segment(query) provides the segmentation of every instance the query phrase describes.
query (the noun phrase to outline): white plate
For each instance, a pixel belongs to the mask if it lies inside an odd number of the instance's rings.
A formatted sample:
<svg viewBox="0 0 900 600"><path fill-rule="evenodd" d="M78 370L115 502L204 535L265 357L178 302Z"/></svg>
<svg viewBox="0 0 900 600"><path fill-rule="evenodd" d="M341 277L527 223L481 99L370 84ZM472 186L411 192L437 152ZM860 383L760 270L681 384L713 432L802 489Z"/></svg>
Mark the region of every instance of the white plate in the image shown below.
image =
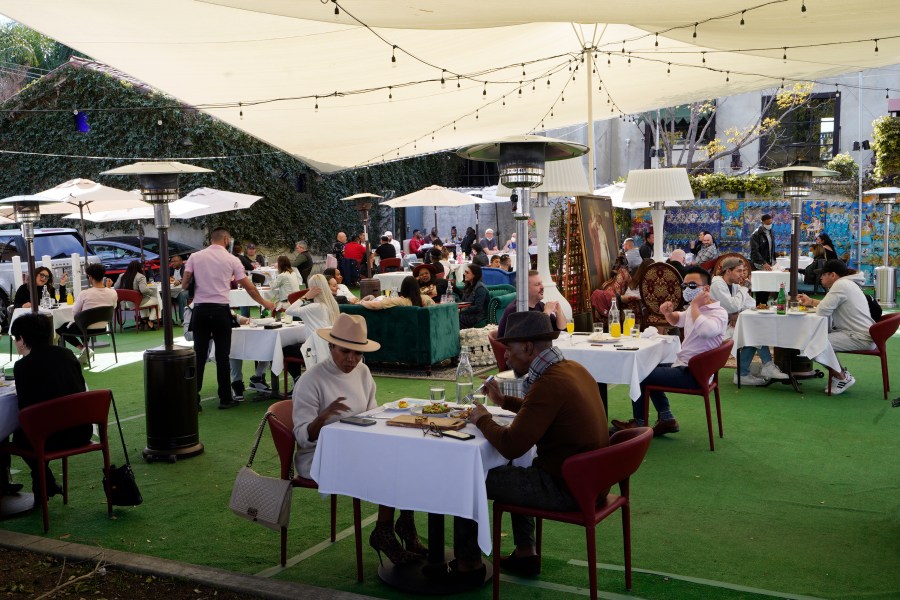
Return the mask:
<svg viewBox="0 0 900 600"><path fill-rule="evenodd" d="M414 407L423 405L427 403L426 401L406 398L407 399L401 399L406 401L408 405L404 408L400 408L399 404L401 400L390 402L383 405L382 404L382 408L389 411L405 411L409 410Z"/></svg>
<svg viewBox="0 0 900 600"><path fill-rule="evenodd" d="M767 309L763 310L759 309L754 310L754 312L761 314L776 314L776 311L773 309Z"/></svg>
<svg viewBox="0 0 900 600"><path fill-rule="evenodd" d="M263 318L251 319L251 323L256 326L261 326L275 323L275 319L271 317L266 317L268 318Z"/></svg>

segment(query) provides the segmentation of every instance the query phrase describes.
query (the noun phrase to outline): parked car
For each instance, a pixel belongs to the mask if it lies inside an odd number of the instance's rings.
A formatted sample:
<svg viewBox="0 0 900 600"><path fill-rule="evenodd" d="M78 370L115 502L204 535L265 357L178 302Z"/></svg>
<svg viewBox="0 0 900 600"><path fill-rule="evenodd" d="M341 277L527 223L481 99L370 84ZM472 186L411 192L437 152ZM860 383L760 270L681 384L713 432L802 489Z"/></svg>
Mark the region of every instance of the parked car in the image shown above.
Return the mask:
<svg viewBox="0 0 900 600"><path fill-rule="evenodd" d="M138 236L114 236L89 241L88 245L92 252L98 256L106 268L108 276L113 280L123 273L131 261L141 259L141 251L140 240ZM159 243L157 237L145 237L143 241L144 254L144 273L149 273L151 277L158 274L160 265L159 256ZM186 260L190 254L199 250L184 244L169 240L169 257L179 255Z"/></svg>

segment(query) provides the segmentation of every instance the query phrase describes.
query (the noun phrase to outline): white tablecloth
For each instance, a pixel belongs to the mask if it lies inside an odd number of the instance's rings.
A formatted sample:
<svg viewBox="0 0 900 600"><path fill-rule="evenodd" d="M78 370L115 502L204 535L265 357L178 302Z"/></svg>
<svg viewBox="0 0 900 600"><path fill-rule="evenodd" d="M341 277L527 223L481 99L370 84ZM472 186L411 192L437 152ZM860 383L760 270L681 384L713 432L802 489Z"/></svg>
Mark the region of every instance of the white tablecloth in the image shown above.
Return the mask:
<svg viewBox="0 0 900 600"><path fill-rule="evenodd" d="M265 329L261 327L244 326L232 329L232 336L230 358L244 360L271 361L271 371L276 377L282 372L284 367L282 346L302 343L307 339L309 332L304 324L296 323L290 326L283 326L278 329Z"/></svg>
<svg viewBox="0 0 900 600"><path fill-rule="evenodd" d="M0 388L0 441L5 440L19 426L18 415L18 406L15 386L13 383L9 383ZM5 476L5 473L0 475Z"/></svg>
<svg viewBox="0 0 900 600"><path fill-rule="evenodd" d="M591 345L586 336L572 336L572 340L567 339L567 334L563 333L553 344L562 351L565 358L579 363L584 366L597 382L609 384L624 384L629 386L629 397L636 402L641 398L640 383L657 365L674 362L677 353L680 349L680 339L676 336L658 336L651 339L621 337L619 343L627 347L634 346L640 349L636 351L617 350L613 344Z"/></svg>
<svg viewBox="0 0 900 600"><path fill-rule="evenodd" d="M375 426L361 427L337 422L324 427L320 433L311 469L311 477L318 482L320 493L346 495L374 503L415 511L458 516L478 522L478 544L487 555L491 553L491 536L490 515L485 483L487 472L491 469L508 463L484 437L474 425L468 425L462 430L476 436L473 440L463 441L446 438L424 437L420 429L387 426L385 420L379 419ZM515 461L517 465L528 466L533 458L533 451ZM381 413L380 418L401 413Z"/></svg>
<svg viewBox="0 0 900 600"><path fill-rule="evenodd" d="M248 274L255 274L262 275L265 279L265 285L271 285L272 282L277 274L277 269L273 267L261 267L251 270Z"/></svg>
<svg viewBox="0 0 900 600"><path fill-rule="evenodd" d="M734 346L731 353L736 357L740 348L747 346L771 346L798 349L802 355L813 359L821 364L839 371L840 365L828 338L828 319L811 313L782 315L752 311L744 311L739 315L733 334Z"/></svg>
<svg viewBox="0 0 900 600"><path fill-rule="evenodd" d="M751 287L753 292L778 292L782 283L785 285L786 291L789 287L790 273L778 271L752 271L751 276Z"/></svg>
<svg viewBox="0 0 900 600"><path fill-rule="evenodd" d="M813 262L813 259L806 255L802 255L798 257L798 268L801 270L805 269L807 266ZM788 270L790 269L790 256L785 257L778 257L776 260L777 266L783 269Z"/></svg>
<svg viewBox="0 0 900 600"><path fill-rule="evenodd" d="M249 307L259 306L251 297L247 291L241 287L234 290L230 290L229 295L229 305L232 307L238 307L251 306ZM264 288L261 289L257 288L264 299L271 300L273 295L270 289Z"/></svg>
<svg viewBox="0 0 900 600"><path fill-rule="evenodd" d="M40 313L51 316L53 320L53 328L55 330L67 322L73 322L74 318L73 305L61 304L57 308L51 309L39 309ZM10 323L14 321L23 314L31 312L31 308L19 308L14 310Z"/></svg>
<svg viewBox="0 0 900 600"><path fill-rule="evenodd" d="M389 290L395 294L399 291L401 283L405 277L412 276L412 272L406 272L401 271L397 272L380 273L373 276L380 282L381 289L382 291Z"/></svg>

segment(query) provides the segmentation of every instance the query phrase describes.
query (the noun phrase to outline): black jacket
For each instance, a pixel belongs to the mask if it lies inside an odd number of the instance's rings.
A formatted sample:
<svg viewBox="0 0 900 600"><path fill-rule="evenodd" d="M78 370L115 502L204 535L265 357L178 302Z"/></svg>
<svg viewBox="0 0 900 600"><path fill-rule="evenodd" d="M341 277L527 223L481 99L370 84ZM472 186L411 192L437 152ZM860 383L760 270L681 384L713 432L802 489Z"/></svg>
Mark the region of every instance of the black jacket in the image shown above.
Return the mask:
<svg viewBox="0 0 900 600"><path fill-rule="evenodd" d="M774 245L770 248L767 232L761 224L750 237L750 261L756 269L762 269L764 264L774 265L776 262ZM771 239L774 241L774 233Z"/></svg>

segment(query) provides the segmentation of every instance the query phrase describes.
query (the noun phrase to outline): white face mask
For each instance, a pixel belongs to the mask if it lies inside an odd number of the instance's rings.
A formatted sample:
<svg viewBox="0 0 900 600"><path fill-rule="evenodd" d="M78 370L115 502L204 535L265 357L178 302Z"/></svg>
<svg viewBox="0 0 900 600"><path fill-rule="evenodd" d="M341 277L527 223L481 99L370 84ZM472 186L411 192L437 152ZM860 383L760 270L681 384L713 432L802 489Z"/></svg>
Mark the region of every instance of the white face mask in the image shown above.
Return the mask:
<svg viewBox="0 0 900 600"><path fill-rule="evenodd" d="M683 297L685 302L689 304L703 291L703 287L692 288L687 288L683 290Z"/></svg>
<svg viewBox="0 0 900 600"><path fill-rule="evenodd" d="M772 228L772 224L763 224L764 229L769 230L773 229Z"/></svg>

